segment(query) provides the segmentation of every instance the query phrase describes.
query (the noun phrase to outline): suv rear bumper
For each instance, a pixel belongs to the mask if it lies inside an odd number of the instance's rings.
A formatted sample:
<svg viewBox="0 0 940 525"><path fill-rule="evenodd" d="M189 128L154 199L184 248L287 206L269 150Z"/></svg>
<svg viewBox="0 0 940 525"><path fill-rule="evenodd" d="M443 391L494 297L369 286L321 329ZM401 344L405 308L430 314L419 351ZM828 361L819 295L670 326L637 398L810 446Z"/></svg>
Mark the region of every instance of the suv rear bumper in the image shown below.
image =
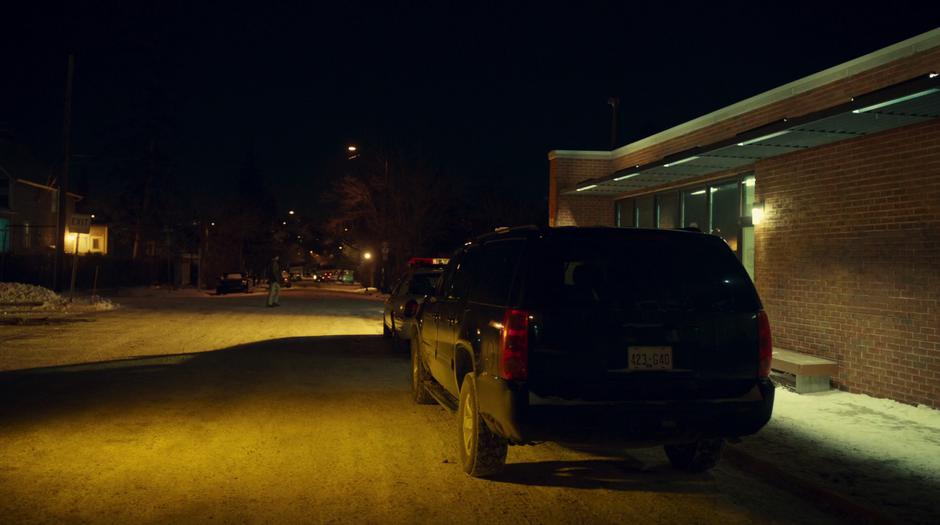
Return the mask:
<svg viewBox="0 0 940 525"><path fill-rule="evenodd" d="M480 412L492 430L515 443L524 443L538 441L577 441L602 437L620 439L633 443L657 443L689 441L703 437L736 437L757 433L771 418L774 398L774 385L767 379L760 379L752 390L738 398L695 400L657 401L595 402L588 403L530 397L528 390L495 377L482 375L476 379Z"/></svg>

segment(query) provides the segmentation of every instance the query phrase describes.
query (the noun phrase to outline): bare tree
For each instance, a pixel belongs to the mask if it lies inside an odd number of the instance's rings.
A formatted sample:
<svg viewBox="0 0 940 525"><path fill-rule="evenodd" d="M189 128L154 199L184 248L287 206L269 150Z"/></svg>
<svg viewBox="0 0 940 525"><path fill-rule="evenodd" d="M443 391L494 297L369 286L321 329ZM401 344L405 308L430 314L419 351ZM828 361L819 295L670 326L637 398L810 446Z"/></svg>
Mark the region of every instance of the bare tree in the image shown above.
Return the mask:
<svg viewBox="0 0 940 525"><path fill-rule="evenodd" d="M389 153L380 153L358 159L355 167L335 185L332 193L337 212L328 223L328 229L338 235L351 227L358 242L373 245L376 250L385 241L389 250L389 259L385 268L390 272L398 272L409 257L428 254L428 250L448 231L448 219L458 194L456 181L418 155L409 155L399 150Z"/></svg>

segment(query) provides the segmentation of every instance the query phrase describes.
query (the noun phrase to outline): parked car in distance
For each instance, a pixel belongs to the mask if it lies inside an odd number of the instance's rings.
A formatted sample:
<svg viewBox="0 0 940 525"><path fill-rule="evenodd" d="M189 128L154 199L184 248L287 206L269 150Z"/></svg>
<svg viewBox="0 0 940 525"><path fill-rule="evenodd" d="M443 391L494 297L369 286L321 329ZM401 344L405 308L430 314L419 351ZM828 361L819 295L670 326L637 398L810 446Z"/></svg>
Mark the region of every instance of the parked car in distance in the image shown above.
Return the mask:
<svg viewBox="0 0 940 525"><path fill-rule="evenodd" d="M315 273L316 280L319 282L332 282L340 280L341 274L344 270L342 270L335 268L320 268Z"/></svg>
<svg viewBox="0 0 940 525"><path fill-rule="evenodd" d="M389 296L385 303L383 319L383 336L392 338L396 340L408 340L413 330L413 319L421 302L429 295L433 293L438 280L443 271L443 266L414 266L409 268L401 278L393 286Z"/></svg>
<svg viewBox="0 0 940 525"><path fill-rule="evenodd" d="M245 275L239 272L229 272L221 274L216 290L218 295L223 295L229 293L234 293L239 292L246 293L251 291L251 282Z"/></svg>
<svg viewBox="0 0 940 525"><path fill-rule="evenodd" d="M768 422L773 409L774 387L768 377L772 352L770 326L750 277L727 245L719 237L686 231L603 228L538 228L503 229L479 238L456 251L435 290L416 313L411 335L412 393L416 403L439 403L457 413L460 458L464 471L473 476L489 476L503 469L509 445L546 441L583 442L614 438L624 446L661 444L674 468L703 472L717 464L726 439L754 434Z"/></svg>

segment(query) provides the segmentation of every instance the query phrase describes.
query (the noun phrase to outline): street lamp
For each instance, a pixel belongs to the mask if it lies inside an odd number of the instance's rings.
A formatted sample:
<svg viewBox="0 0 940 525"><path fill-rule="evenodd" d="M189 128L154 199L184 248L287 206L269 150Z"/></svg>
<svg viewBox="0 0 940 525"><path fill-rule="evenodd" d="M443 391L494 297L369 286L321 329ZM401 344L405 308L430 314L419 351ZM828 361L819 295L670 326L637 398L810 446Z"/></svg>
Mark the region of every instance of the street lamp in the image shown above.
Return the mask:
<svg viewBox="0 0 940 525"><path fill-rule="evenodd" d="M290 210L288 213L290 214L288 215L293 215L295 214L294 210Z"/></svg>
<svg viewBox="0 0 940 525"><path fill-rule="evenodd" d="M372 256L371 252L367 252L369 251L365 252L364 251L363 258L368 261L369 260L373 257Z"/></svg>

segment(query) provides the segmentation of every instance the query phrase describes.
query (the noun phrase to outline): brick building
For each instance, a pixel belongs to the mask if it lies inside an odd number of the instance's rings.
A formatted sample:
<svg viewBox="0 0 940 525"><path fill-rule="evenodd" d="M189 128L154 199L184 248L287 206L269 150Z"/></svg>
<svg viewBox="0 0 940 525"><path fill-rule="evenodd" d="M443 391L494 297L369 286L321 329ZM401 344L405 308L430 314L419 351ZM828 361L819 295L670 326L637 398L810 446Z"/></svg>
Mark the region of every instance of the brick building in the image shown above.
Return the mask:
<svg viewBox="0 0 940 525"><path fill-rule="evenodd" d="M612 151L550 151L549 224L555 226L694 227L723 237L752 275L771 320L775 346L838 361L839 371L832 381L840 388L940 408L940 76L940 33L937 29L732 105Z"/></svg>

